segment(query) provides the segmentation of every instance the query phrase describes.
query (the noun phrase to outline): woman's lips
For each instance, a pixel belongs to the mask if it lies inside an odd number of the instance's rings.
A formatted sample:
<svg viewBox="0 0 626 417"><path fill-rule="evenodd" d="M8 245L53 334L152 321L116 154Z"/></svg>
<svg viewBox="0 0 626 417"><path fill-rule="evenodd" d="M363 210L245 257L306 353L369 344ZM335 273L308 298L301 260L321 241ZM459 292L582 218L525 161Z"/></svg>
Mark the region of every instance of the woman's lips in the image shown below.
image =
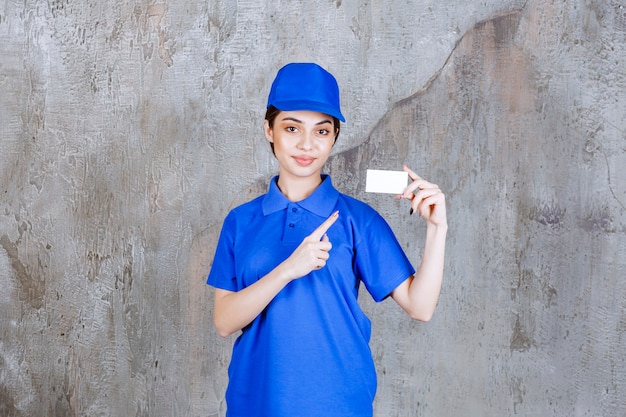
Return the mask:
<svg viewBox="0 0 626 417"><path fill-rule="evenodd" d="M307 166L313 163L315 159L315 158L308 156L294 156L293 158L299 165L303 166Z"/></svg>

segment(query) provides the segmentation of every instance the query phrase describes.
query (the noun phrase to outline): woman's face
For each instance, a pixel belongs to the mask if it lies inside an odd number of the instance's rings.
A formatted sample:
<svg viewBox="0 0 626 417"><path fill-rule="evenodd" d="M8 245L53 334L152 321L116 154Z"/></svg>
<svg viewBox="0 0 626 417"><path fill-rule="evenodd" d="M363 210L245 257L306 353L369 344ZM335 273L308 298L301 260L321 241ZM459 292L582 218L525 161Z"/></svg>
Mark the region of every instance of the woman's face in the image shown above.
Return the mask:
<svg viewBox="0 0 626 417"><path fill-rule="evenodd" d="M269 122L265 119L265 135L269 142L273 143L274 152L279 164L281 177L301 178L315 176L319 177L324 164L329 156L335 141L336 131L332 117L322 113L307 111L281 111L274 120L272 128L269 126Z"/></svg>

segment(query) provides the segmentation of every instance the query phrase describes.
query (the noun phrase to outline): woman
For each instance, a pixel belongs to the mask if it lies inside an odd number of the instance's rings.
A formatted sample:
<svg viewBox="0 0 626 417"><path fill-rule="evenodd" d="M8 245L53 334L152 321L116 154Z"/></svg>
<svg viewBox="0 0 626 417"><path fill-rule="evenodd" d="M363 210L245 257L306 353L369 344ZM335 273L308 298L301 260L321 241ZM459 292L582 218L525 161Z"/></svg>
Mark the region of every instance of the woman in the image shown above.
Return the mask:
<svg viewBox="0 0 626 417"><path fill-rule="evenodd" d="M410 213L416 211L428 223L421 265L415 272L387 223L373 208L336 190L322 170L340 131L340 121L345 121L340 109L339 91L335 78L317 64L292 62L277 73L269 95L264 130L279 165L279 174L272 179L267 193L232 210L225 219L207 283L215 287L214 321L219 334L224 337L242 330L235 342L229 372L229 384L226 395L228 417L274 416L371 416L376 386L376 374L369 346L370 322L357 303L358 288L362 282L376 302L391 296L413 319L428 321L433 314L441 288L447 226L445 198L437 186L424 180L404 166L412 181L400 197L410 201Z"/></svg>

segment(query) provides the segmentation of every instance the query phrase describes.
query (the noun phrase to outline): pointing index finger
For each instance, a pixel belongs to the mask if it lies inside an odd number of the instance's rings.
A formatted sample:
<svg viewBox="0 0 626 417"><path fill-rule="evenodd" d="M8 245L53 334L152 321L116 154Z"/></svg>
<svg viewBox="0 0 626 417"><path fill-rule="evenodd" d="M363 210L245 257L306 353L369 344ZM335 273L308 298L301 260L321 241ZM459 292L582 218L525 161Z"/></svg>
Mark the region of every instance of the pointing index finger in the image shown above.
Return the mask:
<svg viewBox="0 0 626 417"><path fill-rule="evenodd" d="M319 227L312 232L311 237L317 240L321 240L326 233L329 228L335 223L339 216L339 212L336 211L328 217Z"/></svg>

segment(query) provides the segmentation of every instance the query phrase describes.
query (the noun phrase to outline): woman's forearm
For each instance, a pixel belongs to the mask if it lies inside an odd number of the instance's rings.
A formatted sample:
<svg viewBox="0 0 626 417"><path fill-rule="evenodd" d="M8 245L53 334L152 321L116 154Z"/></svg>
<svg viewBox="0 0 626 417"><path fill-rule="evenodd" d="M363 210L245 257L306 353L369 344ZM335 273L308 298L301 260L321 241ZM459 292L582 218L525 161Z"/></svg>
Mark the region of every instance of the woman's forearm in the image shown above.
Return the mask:
<svg viewBox="0 0 626 417"><path fill-rule="evenodd" d="M414 319L427 322L431 319L437 304L442 285L443 275L447 226L428 225L425 244L421 263L415 275L408 279L393 292L392 296L397 303Z"/></svg>
<svg viewBox="0 0 626 417"><path fill-rule="evenodd" d="M430 226L427 229L424 251L421 263L416 273L410 289L410 297L414 300L413 304L419 312L418 314L423 321L428 321L432 317L438 301L442 285L444 266L446 236L447 234L447 226Z"/></svg>
<svg viewBox="0 0 626 417"><path fill-rule="evenodd" d="M237 292L216 289L215 293L214 312L214 324L220 336L226 337L242 329L254 320L267 306L274 298L290 281L280 266L253 284Z"/></svg>

